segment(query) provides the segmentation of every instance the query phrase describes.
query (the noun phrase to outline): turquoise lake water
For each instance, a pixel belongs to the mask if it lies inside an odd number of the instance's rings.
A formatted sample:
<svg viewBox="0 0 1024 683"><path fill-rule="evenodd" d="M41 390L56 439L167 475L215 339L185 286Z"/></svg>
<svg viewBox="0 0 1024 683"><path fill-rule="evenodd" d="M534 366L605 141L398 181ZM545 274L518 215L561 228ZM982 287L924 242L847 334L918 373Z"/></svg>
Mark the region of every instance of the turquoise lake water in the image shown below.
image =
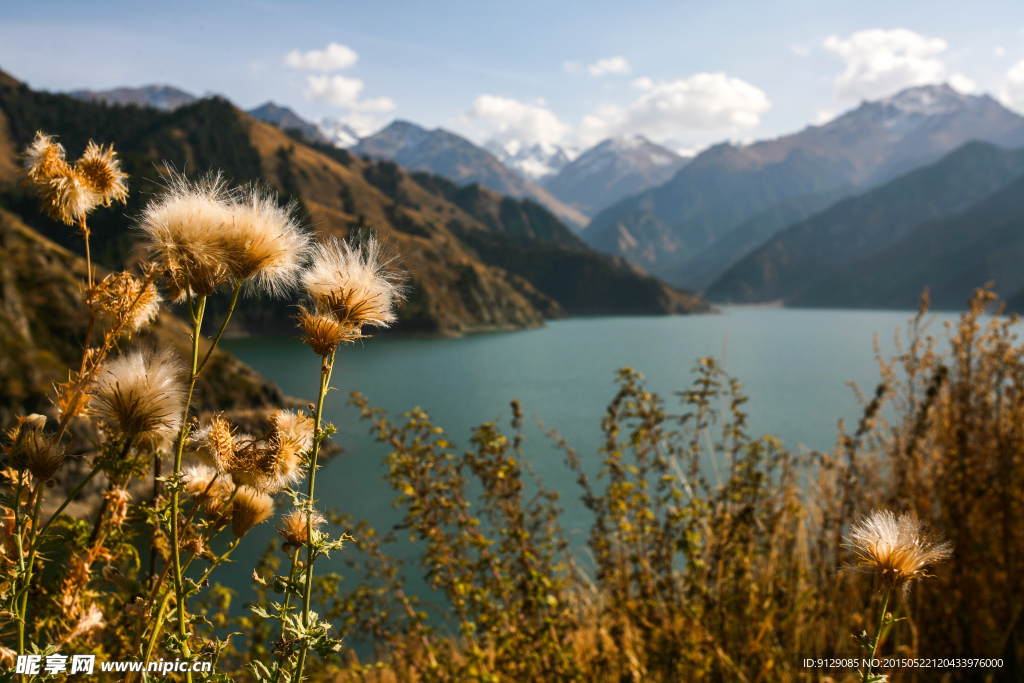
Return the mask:
<svg viewBox="0 0 1024 683"><path fill-rule="evenodd" d="M790 448L831 449L835 441L838 418L850 423L859 416L859 405L848 382L856 382L869 396L879 380L873 345L877 333L885 355L894 352L893 333L904 327L913 312L730 308L718 314L695 316L592 318L555 321L540 329L451 339L371 339L338 352L334 375L335 388L324 414L339 430L334 439L346 452L326 463L316 478L319 505L368 520L384 532L399 518L391 503L396 494L382 481L384 446L375 443L347 396L355 388L393 417L421 405L457 445L467 447L474 426L497 419L506 429L511 416L509 401L519 399L527 421L525 454L546 487L562 493L563 524L575 548L584 545L590 521L580 502L577 485L562 456L534 424L537 419L558 430L581 455L596 466L601 439L600 418L615 393L615 370L628 364L645 374L649 387L675 403L673 392L689 388L696 359L713 355L746 386L750 434L772 433ZM227 341L225 347L294 397L316 398L320 360L296 339L252 338ZM252 567L250 560L274 535L272 524L262 524L239 550L240 567ZM331 568L343 572L340 557L318 563L318 574ZM940 315L932 330L941 334L941 321L955 316ZM415 552L407 543L397 549L399 556Z"/></svg>

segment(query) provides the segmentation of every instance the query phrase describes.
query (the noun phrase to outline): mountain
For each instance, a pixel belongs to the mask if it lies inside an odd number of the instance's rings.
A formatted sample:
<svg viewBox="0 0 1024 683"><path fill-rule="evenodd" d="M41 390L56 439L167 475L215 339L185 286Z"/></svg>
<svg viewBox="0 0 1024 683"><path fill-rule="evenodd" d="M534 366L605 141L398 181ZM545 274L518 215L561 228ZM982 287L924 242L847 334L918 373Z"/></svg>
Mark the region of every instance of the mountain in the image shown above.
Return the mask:
<svg viewBox="0 0 1024 683"><path fill-rule="evenodd" d="M317 125L321 134L328 142L336 147L343 148L349 148L355 146L360 141L361 137L351 126L337 119L330 119L324 118L319 121Z"/></svg>
<svg viewBox="0 0 1024 683"><path fill-rule="evenodd" d="M985 140L1004 147L1024 146L1024 119L987 96L962 95L946 85L912 87L882 101L868 102L823 126L811 126L796 134L743 146L721 144L704 151L664 184L623 200L595 216L584 237L601 251L623 255L656 274L679 284L681 266L702 254L735 227L782 202L823 193L851 194L885 182L911 169L929 164L970 140Z"/></svg>
<svg viewBox="0 0 1024 683"><path fill-rule="evenodd" d="M129 205L90 216L94 261L117 268L135 253L130 217L138 214L146 200L159 189L153 163L164 159L191 173L220 168L233 182L264 182L300 205L300 215L322 235L348 236L354 232L373 229L403 257L402 266L409 274L411 291L399 311L399 332L446 335L486 330L532 327L575 308L577 302L562 303L546 291L557 291L549 281L534 281L500 265L501 253L484 258L465 236L488 236L489 242L530 255L532 248L552 272L580 261L590 264L589 278L579 284L594 291L588 305L610 313L631 312L602 299L600 283L619 281L631 297L632 311L683 312L706 310L704 303L654 280L605 255L596 254L542 206L527 200L515 200L477 187L465 210L429 181L417 181L392 161L367 161L343 150L326 145L306 145L273 126L254 119L220 98L205 99L172 112L92 104L61 95L36 92L0 73L0 205L51 239L74 251L81 248L79 236L38 214L36 197L19 183L17 155L39 128L59 136L71 159L80 154L89 139L114 143L130 179ZM288 301L271 308L243 298L232 320L235 332L295 334Z"/></svg>
<svg viewBox="0 0 1024 683"><path fill-rule="evenodd" d="M592 216L622 199L668 181L689 160L638 135L629 137L605 140L562 167L558 173L544 181L543 186L558 199L575 207L588 216Z"/></svg>
<svg viewBox="0 0 1024 683"><path fill-rule="evenodd" d="M323 144L331 144L332 140L325 135L317 125L302 118L289 108L280 106L270 101L262 105L246 112L246 113L256 119L276 126L284 131L297 130L310 141Z"/></svg>
<svg viewBox="0 0 1024 683"><path fill-rule="evenodd" d="M440 129L429 131L410 122L395 121L382 130L359 141L352 151L371 158L392 160L410 171L424 171L438 175L462 185L475 183L499 193L516 198L529 198L545 206L562 220L580 227L587 225L588 219L577 210L559 201L544 189L526 180L502 164L494 155L456 134Z"/></svg>
<svg viewBox="0 0 1024 683"><path fill-rule="evenodd" d="M823 211L786 228L732 267L707 289L707 294L712 300L747 303L772 301L833 302L837 305L850 305L856 301L878 301L876 297L860 290L841 291L836 272L849 266L860 271L865 261L910 239L920 239L920 255L904 249L908 260L896 269L906 272L932 268L928 254L939 233L918 232L923 224L960 213L1017 180L1024 172L1024 150L1007 151L987 143L970 142L931 166L910 172L892 181L858 196L846 199ZM951 277L960 269L952 262ZM919 290L908 295L912 298L921 295Z"/></svg>
<svg viewBox="0 0 1024 683"><path fill-rule="evenodd" d="M515 140L502 143L492 139L483 146L506 166L529 180L540 183L556 174L578 156L577 150L551 143L539 143L527 145Z"/></svg>
<svg viewBox="0 0 1024 683"><path fill-rule="evenodd" d="M187 92L168 85L150 85L134 88L125 87L102 91L93 91L85 89L73 91L67 94L74 98L87 101L104 103L110 105L136 105L142 107L149 107L163 111L172 111L178 108L195 102L198 98Z"/></svg>
<svg viewBox="0 0 1024 683"><path fill-rule="evenodd" d="M960 213L920 225L888 248L837 268L817 281L815 285L794 296L792 303L799 306L832 306L911 309L916 307L922 290L928 289L933 308L962 310L974 289L992 283L995 294L1006 299L1010 310L1021 311L1021 292L1024 288L1024 270L1020 266L1024 258L1024 176Z"/></svg>

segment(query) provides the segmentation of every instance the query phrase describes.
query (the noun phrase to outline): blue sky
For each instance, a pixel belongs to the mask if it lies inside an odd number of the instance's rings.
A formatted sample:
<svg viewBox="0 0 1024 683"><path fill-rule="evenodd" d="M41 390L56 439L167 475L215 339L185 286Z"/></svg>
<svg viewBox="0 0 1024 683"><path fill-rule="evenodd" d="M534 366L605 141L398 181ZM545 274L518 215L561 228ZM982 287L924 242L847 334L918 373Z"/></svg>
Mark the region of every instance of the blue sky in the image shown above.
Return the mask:
<svg viewBox="0 0 1024 683"><path fill-rule="evenodd" d="M755 140L787 133L912 84L947 81L966 91L989 94L1024 112L1024 2L990 2L981 6L947 2L556 2L281 2L242 0L227 2L130 3L98 2L0 2L0 67L37 88L56 91L166 82L197 94L220 93L246 109L270 100L290 106L306 118L337 117L370 131L395 117L452 129L482 143L489 138L588 145L610 135L640 133L678 148L699 148L721 140Z"/></svg>

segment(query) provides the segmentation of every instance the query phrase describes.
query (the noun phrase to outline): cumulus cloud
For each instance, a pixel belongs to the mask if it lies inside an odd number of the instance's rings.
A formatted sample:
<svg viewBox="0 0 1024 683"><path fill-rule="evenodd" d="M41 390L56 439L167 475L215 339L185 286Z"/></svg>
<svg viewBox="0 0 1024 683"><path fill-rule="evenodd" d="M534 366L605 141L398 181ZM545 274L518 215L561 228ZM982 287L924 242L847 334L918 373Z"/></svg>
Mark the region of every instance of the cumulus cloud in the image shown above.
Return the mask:
<svg viewBox="0 0 1024 683"><path fill-rule="evenodd" d="M723 132L751 128L759 124L761 115L770 109L771 103L762 90L740 79L719 73L698 73L688 78L671 81L643 82L639 86L646 86L641 97L628 107L606 106L584 119L577 134L582 144L592 144L607 137L631 134L641 134L654 138L663 138L682 131Z"/></svg>
<svg viewBox="0 0 1024 683"><path fill-rule="evenodd" d="M569 131L570 127L559 120L556 115L541 103L535 104L525 103L515 99L485 94L476 98L464 118L470 121L481 122L492 128L495 139L501 142L515 140L528 144L545 143L558 143Z"/></svg>
<svg viewBox="0 0 1024 683"><path fill-rule="evenodd" d="M834 35L825 39L823 46L841 56L846 61L846 69L835 79L835 96L840 101L872 100L881 98L908 87L947 81L946 65L937 56L949 47L943 39L927 37L907 29L871 29L857 32L844 39ZM960 86L966 85L969 79L957 74Z"/></svg>
<svg viewBox="0 0 1024 683"><path fill-rule="evenodd" d="M355 64L358 58L357 53L349 47L332 41L325 50L314 50L303 52L296 50L287 54L285 60L286 65L290 67L324 72L335 71L347 68Z"/></svg>
<svg viewBox="0 0 1024 683"><path fill-rule="evenodd" d="M625 75L631 73L631 68L627 60L621 56L614 56L616 57L605 58L588 65L587 70L590 75L594 77L598 77L611 74L616 74Z"/></svg>
<svg viewBox="0 0 1024 683"><path fill-rule="evenodd" d="M1024 111L1024 60L1020 60L1011 66L1005 75L1003 82L999 90L999 98L1006 106L1011 107L1020 111Z"/></svg>
<svg viewBox="0 0 1024 683"><path fill-rule="evenodd" d="M395 109L395 102L390 97L378 97L366 99L359 99L365 84L362 80L337 74L329 75L326 73L318 75L309 75L306 80L307 86L304 93L307 100L323 103L349 110L349 115L354 116L357 112L363 115L355 118L365 127L371 125L371 118L365 114L386 112ZM285 61L287 65L296 68L327 72L336 71L350 67L356 63L358 56L354 51L346 46L333 42L325 49L305 52L293 51L286 56Z"/></svg>
<svg viewBox="0 0 1024 683"><path fill-rule="evenodd" d="M364 86L363 81L338 75L329 76L325 75L310 76L307 81L306 97L310 100L329 104L340 107L351 107L356 104L360 93Z"/></svg>

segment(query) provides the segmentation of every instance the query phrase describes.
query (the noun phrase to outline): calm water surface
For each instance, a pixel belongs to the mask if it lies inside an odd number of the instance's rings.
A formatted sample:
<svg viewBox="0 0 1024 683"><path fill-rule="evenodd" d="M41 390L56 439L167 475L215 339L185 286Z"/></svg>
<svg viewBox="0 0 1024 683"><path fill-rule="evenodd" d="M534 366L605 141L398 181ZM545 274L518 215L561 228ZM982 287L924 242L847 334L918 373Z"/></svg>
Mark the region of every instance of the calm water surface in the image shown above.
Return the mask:
<svg viewBox="0 0 1024 683"><path fill-rule="evenodd" d="M733 308L714 316L592 318L551 322L543 329L438 340L394 339L371 340L338 352L334 375L335 386L324 415L340 430L334 439L346 452L326 464L316 478L320 506L356 515L385 532L399 517L390 505L395 495L382 480L384 447L374 442L347 396L356 388L393 417L421 405L459 446L467 446L474 426L498 419L505 428L510 418L509 400L519 399L527 419L525 454L547 487L562 492L563 523L575 547L583 545L590 521L578 500L578 489L561 456L532 422L538 420L558 430L583 457L596 464L601 438L599 426L604 409L615 394L615 370L628 365L643 372L651 388L675 403L673 392L689 387L695 360L714 355L749 393L750 434L772 433L790 448L832 449L838 419L855 420L860 411L848 382L854 381L870 394L879 378L872 343L878 333L885 354L894 351L893 334L905 324L912 312L845 311ZM292 396L315 400L319 378L319 359L296 339L254 338L228 341L225 346ZM274 530L266 523L253 532L269 543ZM253 554L267 543L249 543L240 546ZM408 545L398 549L399 556L412 552Z"/></svg>

